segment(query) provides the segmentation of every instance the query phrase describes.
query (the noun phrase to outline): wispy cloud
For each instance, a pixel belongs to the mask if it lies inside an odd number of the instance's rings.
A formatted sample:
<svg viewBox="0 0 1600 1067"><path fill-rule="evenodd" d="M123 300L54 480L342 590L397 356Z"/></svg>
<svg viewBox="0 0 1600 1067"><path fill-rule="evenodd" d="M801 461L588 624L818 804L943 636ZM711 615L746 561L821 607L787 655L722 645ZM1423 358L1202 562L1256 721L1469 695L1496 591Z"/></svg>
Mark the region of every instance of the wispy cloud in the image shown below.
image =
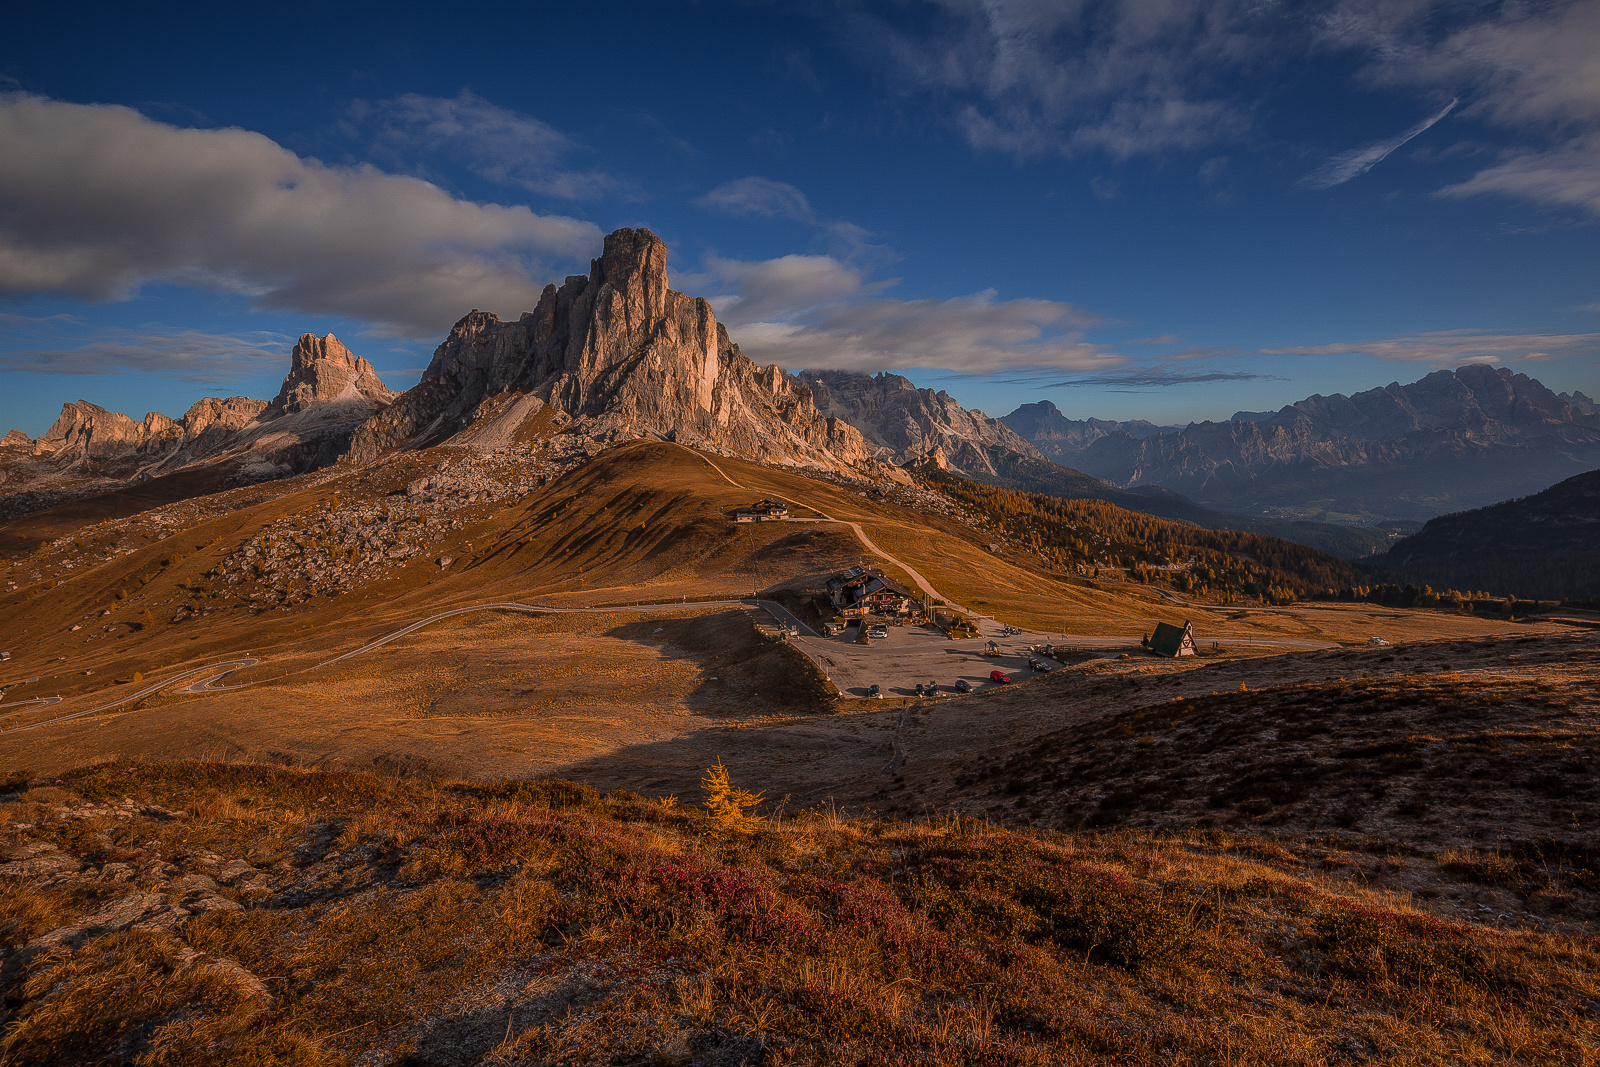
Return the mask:
<svg viewBox="0 0 1600 1067"><path fill-rule="evenodd" d="M1173 373L1152 369L1117 373L1099 374L1063 379L1041 376L1010 377L994 379L998 384L1021 385L1036 388L1099 387L1116 390L1141 390L1208 383L1257 380L1288 380L1274 375L1245 372L1207 372Z"/></svg>
<svg viewBox="0 0 1600 1067"><path fill-rule="evenodd" d="M148 281L164 280L247 294L258 306L356 318L401 335L435 339L466 310L476 306L513 314L534 306L546 270L585 257L600 245L601 233L592 223L511 206L471 203L417 178L385 173L372 167L337 168L297 156L260 134L240 129L188 129L157 122L125 107L63 103L22 93L0 98L0 295L58 293L99 300L127 297Z"/></svg>
<svg viewBox="0 0 1600 1067"><path fill-rule="evenodd" d="M803 191L791 184L758 176L751 176L727 182L713 189L696 200L696 204L705 210L732 217L785 219L810 226L833 254L851 262L887 263L896 258L890 249L875 240L877 235L859 225L843 220L829 220L816 213Z"/></svg>
<svg viewBox="0 0 1600 1067"><path fill-rule="evenodd" d="M1022 156L1099 151L1118 159L1240 138L1252 127L1251 104L1234 99L1223 89L1228 73L1274 58L1273 37L1284 20L1274 5L1245 0L1168 0L1162 3L1108 0L1053 4L978 0L941 0L916 20L876 15L861 7L846 22L846 43L876 67L886 64L905 91L930 95L946 107L952 123L972 146Z"/></svg>
<svg viewBox="0 0 1600 1067"><path fill-rule="evenodd" d="M1447 186L1438 195L1456 198L1487 194L1498 194L1555 205L1578 207L1600 217L1600 132L1572 140L1552 150L1514 154L1504 162L1479 172L1467 181Z"/></svg>
<svg viewBox="0 0 1600 1067"><path fill-rule="evenodd" d="M1600 161L1600 6L1589 0L1557 0L1536 4L1453 5L1427 2L1388 3L1377 0L1342 0L1321 18L1321 39L1326 45L1366 53L1365 79L1378 87L1421 87L1430 91L1460 93L1463 115L1509 131L1519 144L1501 162L1441 191L1448 196L1495 194L1600 214L1600 189L1593 176Z"/></svg>
<svg viewBox="0 0 1600 1067"><path fill-rule="evenodd" d="M701 207L717 213L738 217L780 218L807 223L815 222L815 215L807 198L801 190L790 184L758 176L751 176L728 182L711 190L696 201Z"/></svg>
<svg viewBox="0 0 1600 1067"><path fill-rule="evenodd" d="M572 169L564 164L585 149L570 137L541 120L496 105L464 88L454 97L433 97L412 93L377 101L356 100L349 111L351 132L368 141L374 157L400 170L428 172L427 160L443 157L492 182L555 198L578 200L627 191L632 184L601 171Z"/></svg>
<svg viewBox="0 0 1600 1067"><path fill-rule="evenodd" d="M1261 354L1310 356L1365 355L1391 362L1412 362L1441 366L1480 363L1536 362L1582 355L1600 354L1600 333L1559 335L1539 334L1493 334L1471 330L1452 330L1425 333L1398 338L1359 342L1260 349Z"/></svg>
<svg viewBox="0 0 1600 1067"><path fill-rule="evenodd" d="M184 330L102 328L94 331L90 338L72 347L36 347L0 352L0 367L8 371L77 375L128 374L161 374L183 380L211 384L239 381L272 369L287 370L293 339L276 333L258 332L236 335L222 335Z"/></svg>
<svg viewBox="0 0 1600 1067"><path fill-rule="evenodd" d="M1333 156L1322 165L1302 178L1298 183L1303 188L1321 190L1342 184L1368 171L1396 150L1433 126L1454 110L1459 102L1458 98L1452 100L1437 112L1399 135Z"/></svg>
<svg viewBox="0 0 1600 1067"><path fill-rule="evenodd" d="M1098 315L1064 302L1032 299L1001 300L993 290L947 299L898 300L881 295L893 280L867 281L862 271L830 256L792 256L765 261L710 260L706 272L690 279L723 292L711 299L734 339L753 358L791 368L846 369L868 371L935 367L980 375L1025 365L1079 371L1120 366L1127 360L1084 338L1082 331L1103 321Z"/></svg>

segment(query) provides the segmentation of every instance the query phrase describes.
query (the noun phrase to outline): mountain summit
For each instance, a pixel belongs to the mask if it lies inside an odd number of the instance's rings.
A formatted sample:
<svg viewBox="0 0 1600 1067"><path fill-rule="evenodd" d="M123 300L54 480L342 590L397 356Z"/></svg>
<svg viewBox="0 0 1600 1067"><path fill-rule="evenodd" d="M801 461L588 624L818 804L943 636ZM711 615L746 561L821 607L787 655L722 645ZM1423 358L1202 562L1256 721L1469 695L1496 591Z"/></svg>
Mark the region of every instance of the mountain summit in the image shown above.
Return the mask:
<svg viewBox="0 0 1600 1067"><path fill-rule="evenodd" d="M535 309L510 322L476 309L461 319L438 349L420 383L359 429L351 446L351 458L365 462L399 446L421 447L452 440L481 447L501 446L553 431L552 446L558 453L635 437L651 437L780 464L843 470L872 462L871 450L855 427L819 412L810 393L775 365L760 368L733 344L707 301L669 289L666 245L648 229L622 229L608 236L588 275L569 276L559 288L547 285Z"/></svg>
<svg viewBox="0 0 1600 1067"><path fill-rule="evenodd" d="M333 402L354 402L358 405L386 406L398 395L384 385L369 362L353 353L332 334L320 338L308 332L300 337L291 354L291 366L277 396L262 414L263 420L300 412L317 405Z"/></svg>

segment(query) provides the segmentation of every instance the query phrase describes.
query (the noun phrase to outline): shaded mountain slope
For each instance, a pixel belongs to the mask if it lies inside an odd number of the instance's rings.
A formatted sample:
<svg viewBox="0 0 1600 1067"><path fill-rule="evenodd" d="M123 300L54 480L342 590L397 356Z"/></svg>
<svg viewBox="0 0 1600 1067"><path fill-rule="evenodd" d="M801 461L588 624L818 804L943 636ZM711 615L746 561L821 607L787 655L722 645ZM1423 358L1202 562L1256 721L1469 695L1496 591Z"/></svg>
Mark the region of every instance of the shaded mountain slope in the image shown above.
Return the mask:
<svg viewBox="0 0 1600 1067"><path fill-rule="evenodd" d="M1567 479L1533 496L1432 519L1420 531L1397 543L1378 563L1440 589L1478 590L1527 598L1592 598L1600 596L1600 469Z"/></svg>

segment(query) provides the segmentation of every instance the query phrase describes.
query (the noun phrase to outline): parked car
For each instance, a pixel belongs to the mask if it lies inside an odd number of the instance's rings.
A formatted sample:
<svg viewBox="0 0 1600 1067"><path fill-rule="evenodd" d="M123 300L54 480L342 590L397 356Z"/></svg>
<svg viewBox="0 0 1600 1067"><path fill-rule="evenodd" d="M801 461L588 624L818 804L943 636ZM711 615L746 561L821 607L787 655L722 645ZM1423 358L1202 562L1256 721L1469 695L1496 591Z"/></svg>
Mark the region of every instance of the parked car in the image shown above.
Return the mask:
<svg viewBox="0 0 1600 1067"><path fill-rule="evenodd" d="M1029 668L1034 671L1043 673L1047 673L1053 669L1049 664L1037 658L1030 658L1028 661Z"/></svg>
<svg viewBox="0 0 1600 1067"><path fill-rule="evenodd" d="M1010 676L999 669L991 670L990 680L996 683L1005 684L1012 682Z"/></svg>
<svg viewBox="0 0 1600 1067"><path fill-rule="evenodd" d="M933 696L937 695L938 691L937 683L933 681L928 681L926 688L926 694L929 696Z"/></svg>
<svg viewBox="0 0 1600 1067"><path fill-rule="evenodd" d="M871 627L870 636L877 639L883 639L887 637L888 630L886 626L882 624L878 624Z"/></svg>
<svg viewBox="0 0 1600 1067"><path fill-rule="evenodd" d="M870 699L882 699L882 693L880 685L874 684L868 688L867 697Z"/></svg>
<svg viewBox="0 0 1600 1067"><path fill-rule="evenodd" d="M921 697L925 695L925 688L922 683L918 683L915 687L915 694L917 697Z"/></svg>
<svg viewBox="0 0 1600 1067"><path fill-rule="evenodd" d="M954 684L955 689L959 692L964 693L968 693L972 692L972 686L965 678L958 678Z"/></svg>

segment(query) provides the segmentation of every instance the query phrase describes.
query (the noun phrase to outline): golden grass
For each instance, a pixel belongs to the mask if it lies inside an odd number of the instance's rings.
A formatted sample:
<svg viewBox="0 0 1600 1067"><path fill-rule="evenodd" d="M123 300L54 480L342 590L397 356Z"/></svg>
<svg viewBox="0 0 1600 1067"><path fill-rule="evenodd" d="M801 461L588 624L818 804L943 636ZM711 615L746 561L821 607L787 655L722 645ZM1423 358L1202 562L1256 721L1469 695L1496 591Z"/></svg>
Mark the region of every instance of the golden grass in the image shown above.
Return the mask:
<svg viewBox="0 0 1600 1067"><path fill-rule="evenodd" d="M337 1063L374 1048L404 1062L516 1063L698 1062L987 1064L1132 1063L1324 1064L1354 1060L1386 1064L1595 1063L1600 956L1592 939L1486 929L1434 917L1421 902L1322 882L1277 842L1211 835L1017 833L968 817L882 823L832 813L789 815L731 836L699 809L557 782L494 785L191 764L105 767L69 776L72 795L103 803L125 796L226 819L92 824L117 849L139 840L178 862L200 842L224 857L245 855L272 873L273 893L257 907L197 915L174 935L136 930L35 956L5 974L12 1015L4 1063L28 1064L119 1057L129 1062ZM0 927L30 936L70 901L23 894L0 906ZM192 963L189 950L247 968L271 993L268 1012L235 971ZM70 803L25 800L40 809L32 836L48 835Z"/></svg>

